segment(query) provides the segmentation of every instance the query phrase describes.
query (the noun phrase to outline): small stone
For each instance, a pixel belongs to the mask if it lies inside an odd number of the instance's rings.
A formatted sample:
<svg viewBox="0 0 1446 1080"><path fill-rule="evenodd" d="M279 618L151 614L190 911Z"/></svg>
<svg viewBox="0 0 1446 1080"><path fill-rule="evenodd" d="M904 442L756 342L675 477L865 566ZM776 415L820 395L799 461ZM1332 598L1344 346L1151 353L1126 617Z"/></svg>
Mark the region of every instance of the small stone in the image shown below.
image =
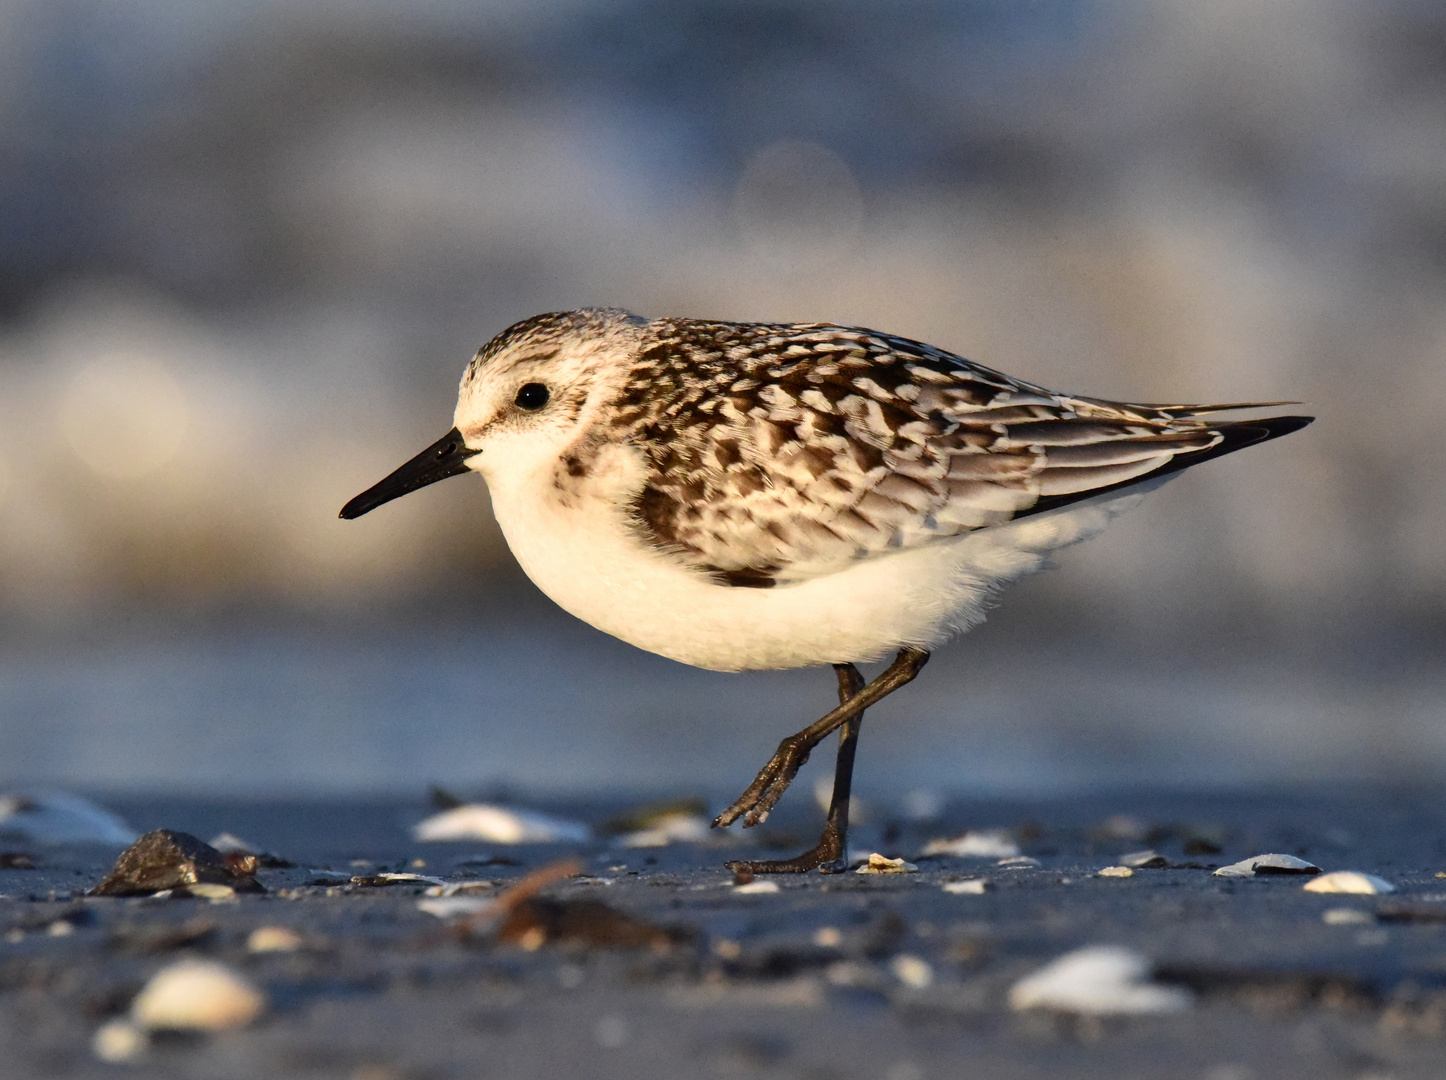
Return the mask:
<svg viewBox="0 0 1446 1080"><path fill-rule="evenodd" d="M1013 985L1009 993L1009 1005L1016 1010L1043 1009L1083 1015L1163 1014L1184 1011L1193 1001L1190 992L1180 987L1160 985L1149 981L1149 965L1145 958L1132 950L1117 946L1095 946L1077 950L1062 956Z"/></svg>
<svg viewBox="0 0 1446 1080"><path fill-rule="evenodd" d="M857 868L855 872L859 874L893 874L917 872L918 867L900 858L889 858L877 853L871 853L864 865Z"/></svg>
<svg viewBox="0 0 1446 1080"><path fill-rule="evenodd" d="M1244 877L1299 874L1317 874L1321 872L1319 867L1295 856L1276 853L1268 853L1255 856L1215 870L1214 876L1239 878Z"/></svg>
<svg viewBox="0 0 1446 1080"><path fill-rule="evenodd" d="M1339 871L1321 875L1305 883L1303 887L1305 891L1322 893L1381 894L1394 892L1395 888L1391 883L1379 877L1365 873L1350 871Z"/></svg>
<svg viewBox="0 0 1446 1080"><path fill-rule="evenodd" d="M1115 878L1128 878L1134 876L1135 871L1129 866L1118 865L1105 867L1098 871L1096 876Z"/></svg>
<svg viewBox="0 0 1446 1080"><path fill-rule="evenodd" d="M248 981L224 965L210 961L184 960L163 969L150 980L133 1002L131 1009L131 1019L146 1030L219 1030L246 1026L256 1019L266 1006L266 997Z"/></svg>
<svg viewBox="0 0 1446 1080"><path fill-rule="evenodd" d="M144 1052L148 1045L148 1038L145 1031L130 1021L119 1019L108 1022L97 1029L92 1039L92 1052L101 1061L116 1063L131 1060Z"/></svg>
<svg viewBox="0 0 1446 1080"><path fill-rule="evenodd" d="M236 891L261 892L266 890L254 879L255 857L224 854L190 834L162 829L145 834L119 856L107 877L93 889L91 894L101 896L126 896L151 894L170 889L190 888L198 884L215 884L228 886Z"/></svg>
<svg viewBox="0 0 1446 1080"><path fill-rule="evenodd" d="M473 840L510 845L539 843L586 842L592 836L588 825L535 812L491 804L473 803L454 807L427 818L413 828L414 839L423 842Z"/></svg>
<svg viewBox="0 0 1446 1080"><path fill-rule="evenodd" d="M1322 921L1329 925L1365 925L1374 922L1374 916L1368 912L1353 908L1331 908L1322 912Z"/></svg>
<svg viewBox="0 0 1446 1080"><path fill-rule="evenodd" d="M302 936L290 927L270 925L256 928L247 938L246 949L251 953L293 952L302 949L304 942Z"/></svg>
<svg viewBox="0 0 1446 1080"><path fill-rule="evenodd" d="M1168 867L1168 860L1153 850L1148 849L1125 854L1120 857L1120 865L1134 869L1151 869Z"/></svg>
<svg viewBox="0 0 1446 1080"><path fill-rule="evenodd" d="M769 880L754 880L734 886L732 891L737 894L745 894L749 895L775 893L780 891L779 886L776 882Z"/></svg>
<svg viewBox="0 0 1446 1080"><path fill-rule="evenodd" d="M910 954L900 954L891 961L890 968L895 977L903 984L914 989L925 989L933 982L934 974L931 965L920 957Z"/></svg>
<svg viewBox="0 0 1446 1080"><path fill-rule="evenodd" d="M982 895L992 887L988 879L976 878L944 883L941 888L944 892L956 895Z"/></svg>
<svg viewBox="0 0 1446 1080"><path fill-rule="evenodd" d="M1019 846L1008 831L1000 829L985 830L970 830L953 837L942 837L930 839L919 852L918 858L938 856L1000 858L1020 856Z"/></svg>

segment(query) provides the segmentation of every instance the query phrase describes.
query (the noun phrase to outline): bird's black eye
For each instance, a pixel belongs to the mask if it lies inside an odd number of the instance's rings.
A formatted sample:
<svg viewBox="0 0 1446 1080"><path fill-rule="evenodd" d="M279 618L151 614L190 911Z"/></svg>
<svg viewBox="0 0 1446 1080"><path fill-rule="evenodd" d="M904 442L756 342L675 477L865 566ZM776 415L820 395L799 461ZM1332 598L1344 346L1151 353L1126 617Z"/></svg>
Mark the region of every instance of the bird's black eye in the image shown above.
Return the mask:
<svg viewBox="0 0 1446 1080"><path fill-rule="evenodd" d="M528 411L535 411L546 405L550 397L550 391L544 384L532 382L520 387L515 398L516 405Z"/></svg>

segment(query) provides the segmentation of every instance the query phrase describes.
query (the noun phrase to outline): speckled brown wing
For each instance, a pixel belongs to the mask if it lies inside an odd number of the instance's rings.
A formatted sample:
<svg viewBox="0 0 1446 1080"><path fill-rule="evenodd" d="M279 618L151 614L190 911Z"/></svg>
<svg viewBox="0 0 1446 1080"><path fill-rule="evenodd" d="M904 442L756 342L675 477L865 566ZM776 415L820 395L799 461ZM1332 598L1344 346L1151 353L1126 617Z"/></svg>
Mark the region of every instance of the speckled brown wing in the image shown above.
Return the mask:
<svg viewBox="0 0 1446 1080"><path fill-rule="evenodd" d="M760 587L799 581L887 551L926 544L1124 485L1220 446L1223 427L1192 419L1189 408L1132 406L1058 395L922 344L857 328L823 325L736 324L663 319L648 325L633 377L616 402L620 432L645 453L651 473L632 510L644 538L725 584Z"/></svg>

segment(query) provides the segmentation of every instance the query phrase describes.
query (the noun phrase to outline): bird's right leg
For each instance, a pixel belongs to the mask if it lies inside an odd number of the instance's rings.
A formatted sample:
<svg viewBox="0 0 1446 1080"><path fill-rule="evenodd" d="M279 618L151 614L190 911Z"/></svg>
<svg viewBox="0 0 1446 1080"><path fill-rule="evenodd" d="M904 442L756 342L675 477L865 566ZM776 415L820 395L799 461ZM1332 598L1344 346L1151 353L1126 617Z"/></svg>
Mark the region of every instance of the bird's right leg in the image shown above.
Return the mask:
<svg viewBox="0 0 1446 1080"><path fill-rule="evenodd" d="M885 671L838 707L808 727L782 740L773 756L742 795L713 821L715 827L728 826L743 815L745 828L763 822L818 743L835 730L913 679L931 656L927 651L913 647L904 647Z"/></svg>

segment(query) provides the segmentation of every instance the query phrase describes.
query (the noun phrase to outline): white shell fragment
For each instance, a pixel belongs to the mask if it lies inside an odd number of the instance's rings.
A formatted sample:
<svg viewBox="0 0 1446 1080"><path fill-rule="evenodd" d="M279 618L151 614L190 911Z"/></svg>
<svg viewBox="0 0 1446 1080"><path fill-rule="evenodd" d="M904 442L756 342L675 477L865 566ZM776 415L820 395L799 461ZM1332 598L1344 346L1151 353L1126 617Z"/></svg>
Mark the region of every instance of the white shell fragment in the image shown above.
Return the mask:
<svg viewBox="0 0 1446 1080"><path fill-rule="evenodd" d="M1395 887L1391 883L1377 876L1355 871L1338 871L1321 875L1305 883L1303 887L1305 891L1322 893L1381 894L1395 892Z"/></svg>
<svg viewBox="0 0 1446 1080"><path fill-rule="evenodd" d="M698 843L706 841L710 835L710 821L700 815L687 813L674 813L659 817L646 828L628 833L621 837L621 844L628 848L645 848L664 847L674 843Z"/></svg>
<svg viewBox="0 0 1446 1080"><path fill-rule="evenodd" d="M421 911L444 920L458 917L478 915L488 911L496 905L496 898L456 894L436 897L428 896L418 900L416 906Z"/></svg>
<svg viewBox="0 0 1446 1080"><path fill-rule="evenodd" d="M1121 865L1119 866L1109 866L1103 868L1097 872L1096 876L1118 878L1128 878L1134 876L1135 871L1130 867Z"/></svg>
<svg viewBox="0 0 1446 1080"><path fill-rule="evenodd" d="M183 960L159 971L142 990L131 1006L131 1019L146 1030L219 1030L246 1026L259 1016L267 1004L265 996L248 981L225 965L209 961Z"/></svg>
<svg viewBox="0 0 1446 1080"><path fill-rule="evenodd" d="M413 828L413 837L420 842L473 841L507 844L585 842L591 837L591 830L584 824L536 812L483 803L471 803L446 810L425 819Z"/></svg>
<svg viewBox="0 0 1446 1080"><path fill-rule="evenodd" d="M1319 867L1295 856L1276 853L1268 853L1255 856L1215 870L1213 876L1230 877L1247 877L1276 874L1317 874L1321 872Z"/></svg>
<svg viewBox="0 0 1446 1080"><path fill-rule="evenodd" d="M1357 926L1370 924L1375 921L1374 915L1369 912L1354 908L1341 907L1328 909L1322 912L1322 921L1328 925L1346 925Z"/></svg>
<svg viewBox="0 0 1446 1080"><path fill-rule="evenodd" d="M900 858L889 858L877 853L871 853L866 863L854 871L859 874L892 874L917 872L919 867Z"/></svg>
<svg viewBox="0 0 1446 1080"><path fill-rule="evenodd" d="M944 883L941 891L956 895L982 895L992 887L988 879L976 878Z"/></svg>
<svg viewBox="0 0 1446 1080"><path fill-rule="evenodd" d="M1042 864L1037 858L1023 855L1017 855L1010 857L1001 858L997 861L996 866L1008 868L1027 868L1038 867Z"/></svg>
<svg viewBox="0 0 1446 1080"><path fill-rule="evenodd" d="M918 857L944 856L963 857L1005 858L1020 856L1020 849L1010 833L1005 830L994 829L990 830L970 830L953 837L940 837L929 840L920 851Z"/></svg>
<svg viewBox="0 0 1446 1080"><path fill-rule="evenodd" d="M1168 866L1168 859L1151 849L1147 849L1122 855L1119 861L1120 865L1131 869L1164 868Z"/></svg>
<svg viewBox="0 0 1446 1080"><path fill-rule="evenodd" d="M1184 988L1156 984L1149 981L1149 963L1144 957L1130 949L1118 946L1095 946L1077 950L1064 955L1016 983L1009 992L1009 1005L1016 1010L1043 1009L1087 1015L1163 1014L1183 1011L1192 1004L1192 995Z"/></svg>
<svg viewBox="0 0 1446 1080"><path fill-rule="evenodd" d="M776 893L780 891L779 885L775 881L763 880L756 880L737 885L733 888L733 892L740 894L761 894Z"/></svg>
<svg viewBox="0 0 1446 1080"><path fill-rule="evenodd" d="M130 846L139 835L125 822L112 812L82 798L62 792L27 793L11 792L0 795L0 840L24 844L102 844L110 846Z"/></svg>
<svg viewBox="0 0 1446 1080"><path fill-rule="evenodd" d="M293 952L302 948L305 942L299 933L288 927L272 925L255 928L247 938L246 947L249 953Z"/></svg>
<svg viewBox="0 0 1446 1080"><path fill-rule="evenodd" d="M898 954L890 963L890 969L899 982L913 989L925 989L933 983L934 975L932 966L921 957L911 954Z"/></svg>
<svg viewBox="0 0 1446 1080"><path fill-rule="evenodd" d="M92 1037L92 1053L102 1061L113 1063L126 1061L136 1057L145 1051L149 1042L146 1032L128 1020L116 1019L101 1026Z"/></svg>

